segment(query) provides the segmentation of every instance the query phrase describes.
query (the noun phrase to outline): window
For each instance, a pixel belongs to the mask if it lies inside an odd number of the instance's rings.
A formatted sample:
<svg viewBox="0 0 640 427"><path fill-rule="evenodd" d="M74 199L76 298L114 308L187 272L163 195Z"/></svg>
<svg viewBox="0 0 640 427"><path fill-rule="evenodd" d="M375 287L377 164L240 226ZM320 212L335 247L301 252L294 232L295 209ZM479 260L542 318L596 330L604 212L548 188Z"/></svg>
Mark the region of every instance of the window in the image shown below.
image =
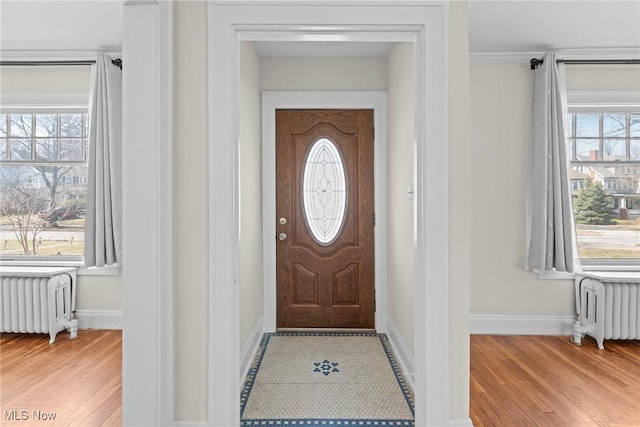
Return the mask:
<svg viewBox="0 0 640 427"><path fill-rule="evenodd" d="M337 146L327 138L319 138L311 147L305 161L302 186L303 190L303 201L305 217L310 231L314 238L322 245L327 245L334 241L340 232L345 219L347 194L345 170L341 155Z"/></svg>
<svg viewBox="0 0 640 427"><path fill-rule="evenodd" d="M569 104L569 113L567 117L568 155L571 166L571 184L577 235L579 255L584 264L595 263L617 263L632 262L637 263L640 258L640 242L637 237L640 230L640 112L622 108L618 112L610 107L604 111L590 110L583 108L573 110Z"/></svg>
<svg viewBox="0 0 640 427"><path fill-rule="evenodd" d="M68 259L81 259L84 249L84 237L87 179L88 117L86 108L58 108L54 110L40 107L31 109L23 108L0 112L0 254L5 259L37 256L42 257L56 256Z"/></svg>

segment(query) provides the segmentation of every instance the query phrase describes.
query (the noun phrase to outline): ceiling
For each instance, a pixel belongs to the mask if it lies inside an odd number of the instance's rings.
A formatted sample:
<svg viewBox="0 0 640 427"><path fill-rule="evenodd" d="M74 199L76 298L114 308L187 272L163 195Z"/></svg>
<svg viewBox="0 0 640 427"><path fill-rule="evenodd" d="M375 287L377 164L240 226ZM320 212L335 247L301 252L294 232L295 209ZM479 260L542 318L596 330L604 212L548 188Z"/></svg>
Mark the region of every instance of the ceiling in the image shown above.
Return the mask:
<svg viewBox="0 0 640 427"><path fill-rule="evenodd" d="M540 52L550 48L561 49L590 48L594 49L611 48L640 48L640 1L635 0L581 1L470 0L468 6L469 30L469 44L471 53ZM25 1L1 0L0 5L0 48L4 50L95 50L99 49L111 52L121 52L121 26L122 0L80 1ZM259 54L263 56L336 56L386 56L390 49L390 43L326 42L266 42L256 44Z"/></svg>
<svg viewBox="0 0 640 427"><path fill-rule="evenodd" d="M4 50L103 50L107 52L121 52L122 48L121 26L122 0L82 1L20 1L0 0L0 48Z"/></svg>
<svg viewBox="0 0 640 427"><path fill-rule="evenodd" d="M473 53L522 52L544 51L551 49L568 49L587 48L592 49L615 48L640 48L640 1L629 0L623 1L609 0L589 1L585 0L575 1L532 1L514 0L504 1L470 0L468 6L469 32L469 49Z"/></svg>

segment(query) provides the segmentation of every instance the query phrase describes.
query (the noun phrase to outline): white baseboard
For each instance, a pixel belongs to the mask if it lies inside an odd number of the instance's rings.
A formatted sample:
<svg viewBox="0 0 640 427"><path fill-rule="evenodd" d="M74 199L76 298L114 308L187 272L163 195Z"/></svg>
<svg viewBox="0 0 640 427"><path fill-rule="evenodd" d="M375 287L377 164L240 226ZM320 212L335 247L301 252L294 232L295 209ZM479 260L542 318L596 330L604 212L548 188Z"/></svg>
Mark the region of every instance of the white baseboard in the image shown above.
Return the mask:
<svg viewBox="0 0 640 427"><path fill-rule="evenodd" d="M389 316L386 323L387 329L387 336L393 352L400 367L402 373L407 383L412 390L415 390L414 384L414 377L415 367L413 355L409 350L391 318Z"/></svg>
<svg viewBox="0 0 640 427"><path fill-rule="evenodd" d="M173 425L175 426L184 427L194 427L199 426L197 427L205 426L209 426L209 423L204 421L175 421Z"/></svg>
<svg viewBox="0 0 640 427"><path fill-rule="evenodd" d="M121 310L76 310L75 314L78 321L78 329L114 329L121 330L123 323L123 316Z"/></svg>
<svg viewBox="0 0 640 427"><path fill-rule="evenodd" d="M473 314L470 316L471 328L471 334L517 335L571 335L575 316L571 315L487 315Z"/></svg>
<svg viewBox="0 0 640 427"><path fill-rule="evenodd" d="M468 418L464 418L462 419L451 419L449 423L449 427L473 427L472 419Z"/></svg>
<svg viewBox="0 0 640 427"><path fill-rule="evenodd" d="M244 346L240 356L240 371L241 375L240 382L240 388L244 388L244 382L247 374L250 368L254 358L259 348L263 334L263 316L261 315L258 319L245 345Z"/></svg>

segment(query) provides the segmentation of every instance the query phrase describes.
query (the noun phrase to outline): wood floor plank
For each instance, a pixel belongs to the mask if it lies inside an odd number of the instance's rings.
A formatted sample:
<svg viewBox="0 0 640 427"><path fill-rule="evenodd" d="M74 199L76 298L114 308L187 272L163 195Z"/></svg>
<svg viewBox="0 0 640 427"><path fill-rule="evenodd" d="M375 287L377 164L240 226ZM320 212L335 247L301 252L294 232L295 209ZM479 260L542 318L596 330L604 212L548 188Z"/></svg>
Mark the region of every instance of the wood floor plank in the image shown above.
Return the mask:
<svg viewBox="0 0 640 427"><path fill-rule="evenodd" d="M588 426L640 426L640 341L606 341L604 351L600 351L592 340L586 339L581 347L574 345L567 337L545 336L498 336L472 335L471 343L470 415L475 427L488 426Z"/></svg>
<svg viewBox="0 0 640 427"><path fill-rule="evenodd" d="M605 341L605 351L600 351L593 340L585 339L582 346L573 345L567 337L533 336L490 336L472 335L471 341L470 415L475 427L491 426L640 427L640 341ZM54 345L48 345L48 336L28 334L3 334L0 338L0 403L2 423L9 425L30 425L22 421L7 421L5 411L26 411L32 420L37 413L56 415L56 419L45 424L53 426L119 426L122 421L121 351L122 340L121 331L81 331L77 340L68 340L63 332Z"/></svg>
<svg viewBox="0 0 640 427"><path fill-rule="evenodd" d="M54 344L48 344L48 336L37 334L3 334L0 338L0 402L2 425L29 425L38 421L38 417L46 415L56 417L47 421L45 425L58 426L88 426L121 425L122 387L122 336L121 331L81 330L76 340L69 340L64 332L59 334Z"/></svg>

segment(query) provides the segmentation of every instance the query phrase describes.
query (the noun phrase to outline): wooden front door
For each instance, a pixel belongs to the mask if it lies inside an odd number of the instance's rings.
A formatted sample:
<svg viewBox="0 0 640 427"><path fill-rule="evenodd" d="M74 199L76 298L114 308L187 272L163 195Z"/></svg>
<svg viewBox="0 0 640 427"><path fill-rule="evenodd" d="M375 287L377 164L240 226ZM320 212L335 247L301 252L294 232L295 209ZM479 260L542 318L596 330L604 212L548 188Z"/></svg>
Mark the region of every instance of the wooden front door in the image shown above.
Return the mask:
<svg viewBox="0 0 640 427"><path fill-rule="evenodd" d="M374 328L375 306L374 279L374 189L373 110L276 110L276 222L277 326L293 328Z"/></svg>

